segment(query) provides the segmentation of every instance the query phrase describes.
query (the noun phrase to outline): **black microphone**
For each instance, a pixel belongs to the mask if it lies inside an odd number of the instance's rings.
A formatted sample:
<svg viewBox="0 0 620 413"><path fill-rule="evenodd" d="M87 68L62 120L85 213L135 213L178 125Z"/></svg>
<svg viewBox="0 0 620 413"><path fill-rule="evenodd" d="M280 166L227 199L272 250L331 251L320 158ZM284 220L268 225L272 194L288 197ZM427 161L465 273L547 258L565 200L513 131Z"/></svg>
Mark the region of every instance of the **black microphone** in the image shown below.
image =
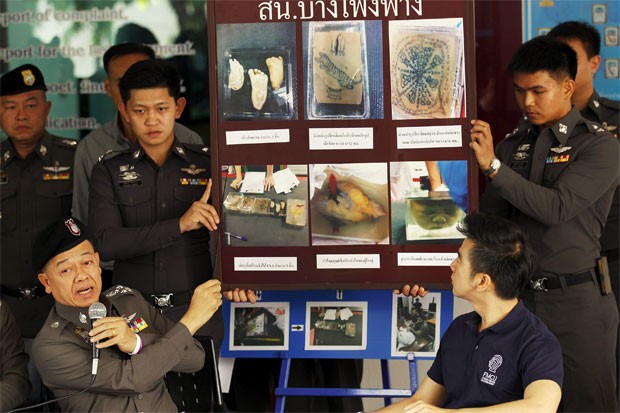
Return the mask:
<svg viewBox="0 0 620 413"><path fill-rule="evenodd" d="M88 315L91 322L91 328L94 320L100 319L106 317L107 311L105 305L99 302L94 302L96 303L91 304L88 310ZM99 350L96 346L96 342L92 342L92 368L91 372L93 377L92 381L94 381L94 377L96 376L98 368L99 356Z"/></svg>

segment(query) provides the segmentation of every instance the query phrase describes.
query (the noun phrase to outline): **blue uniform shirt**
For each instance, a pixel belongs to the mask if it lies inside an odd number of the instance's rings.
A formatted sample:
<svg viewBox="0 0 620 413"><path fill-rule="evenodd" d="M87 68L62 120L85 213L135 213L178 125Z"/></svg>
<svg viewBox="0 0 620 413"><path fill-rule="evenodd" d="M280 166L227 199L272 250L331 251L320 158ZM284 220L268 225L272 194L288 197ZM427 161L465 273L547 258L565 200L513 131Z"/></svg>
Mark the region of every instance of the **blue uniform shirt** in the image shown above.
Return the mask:
<svg viewBox="0 0 620 413"><path fill-rule="evenodd" d="M479 332L480 316L474 312L463 315L454 320L443 337L435 360L428 373L428 377L445 387L447 394L443 408L483 407L522 399L525 388L532 382L545 379L555 381L561 386L563 377L562 353L557 339L547 328L540 319L525 308L520 301L503 320L491 327Z"/></svg>

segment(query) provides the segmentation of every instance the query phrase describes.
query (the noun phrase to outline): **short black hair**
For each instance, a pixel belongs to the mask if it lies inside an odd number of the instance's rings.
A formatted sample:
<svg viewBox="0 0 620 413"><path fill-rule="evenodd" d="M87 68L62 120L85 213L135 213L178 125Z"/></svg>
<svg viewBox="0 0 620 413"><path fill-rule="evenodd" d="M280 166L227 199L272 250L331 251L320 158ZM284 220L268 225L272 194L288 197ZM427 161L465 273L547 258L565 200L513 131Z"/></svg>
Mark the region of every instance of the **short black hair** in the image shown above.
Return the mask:
<svg viewBox="0 0 620 413"><path fill-rule="evenodd" d="M577 21L567 21L555 26L547 35L560 40L579 40L583 46L589 59L600 54L601 37L599 31L593 26L585 22Z"/></svg>
<svg viewBox="0 0 620 413"><path fill-rule="evenodd" d="M108 71L110 62L114 59L123 56L133 54L141 54L146 56L150 59L155 58L155 52L151 47L144 44L137 43L131 42L127 42L114 45L107 49L103 56L103 60L104 68L107 75Z"/></svg>
<svg viewBox="0 0 620 413"><path fill-rule="evenodd" d="M577 59L576 52L568 45L558 40L548 36L540 36L532 39L521 45L511 59L508 68L513 74L518 73L533 74L540 71L544 71L548 72L550 76L556 80L561 80L568 76L573 80L576 78L577 70Z"/></svg>
<svg viewBox="0 0 620 413"><path fill-rule="evenodd" d="M465 217L458 227L459 231L473 242L473 246L470 252L470 261L472 268L472 275L478 273L484 273L489 275L494 283L497 295L504 299L510 299L518 297L520 290L524 288L531 278L535 263L535 255L524 232L514 223L503 218L497 216L476 212L472 212Z"/></svg>
<svg viewBox="0 0 620 413"><path fill-rule="evenodd" d="M131 90L140 89L147 89L164 87L168 89L170 96L177 100L181 94L181 78L173 64L169 62L159 59L150 59L137 62L131 66L119 81L119 89L124 103L126 104L130 97Z"/></svg>

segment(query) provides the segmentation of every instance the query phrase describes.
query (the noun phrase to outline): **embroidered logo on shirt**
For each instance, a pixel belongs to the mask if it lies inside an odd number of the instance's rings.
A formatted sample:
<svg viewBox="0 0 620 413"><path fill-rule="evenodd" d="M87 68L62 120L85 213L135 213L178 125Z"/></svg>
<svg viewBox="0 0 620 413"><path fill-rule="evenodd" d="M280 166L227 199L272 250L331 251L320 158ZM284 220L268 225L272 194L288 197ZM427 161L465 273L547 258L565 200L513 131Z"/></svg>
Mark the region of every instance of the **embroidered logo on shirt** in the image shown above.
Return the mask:
<svg viewBox="0 0 620 413"><path fill-rule="evenodd" d="M497 380L498 376L496 375L497 371L501 366L503 362L503 357L497 353L496 355L492 356L488 364L488 371L484 372L480 380L482 382L489 385L493 386Z"/></svg>

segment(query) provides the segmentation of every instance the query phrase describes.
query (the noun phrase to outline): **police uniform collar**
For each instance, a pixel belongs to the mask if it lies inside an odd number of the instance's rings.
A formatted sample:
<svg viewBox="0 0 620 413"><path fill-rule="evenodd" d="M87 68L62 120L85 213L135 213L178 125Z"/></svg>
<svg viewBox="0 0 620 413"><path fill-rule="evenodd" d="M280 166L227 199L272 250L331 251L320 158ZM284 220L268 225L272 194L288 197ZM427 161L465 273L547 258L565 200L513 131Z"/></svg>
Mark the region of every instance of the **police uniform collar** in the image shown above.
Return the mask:
<svg viewBox="0 0 620 413"><path fill-rule="evenodd" d="M51 159L52 157L51 153L52 147L53 142L52 137L46 130L37 145L34 152L35 152L37 156L41 158L44 164L48 165L51 164Z"/></svg>
<svg viewBox="0 0 620 413"><path fill-rule="evenodd" d="M597 118L599 118L599 113L601 105L601 100L600 96L596 90L594 90L592 95L589 100L586 107L592 111L597 115Z"/></svg>
<svg viewBox="0 0 620 413"><path fill-rule="evenodd" d="M560 120L550 127L553 133L556 138L562 145L566 143L574 128L582 119L582 117L578 109L574 105L571 110Z"/></svg>
<svg viewBox="0 0 620 413"><path fill-rule="evenodd" d="M86 330L90 330L91 326L88 314L88 307L78 307L65 305L55 301L55 308L58 315L64 319L75 325L83 328ZM99 300L102 303L106 306L108 316L111 314L111 301L101 293Z"/></svg>
<svg viewBox="0 0 620 413"><path fill-rule="evenodd" d="M172 146L171 152L175 154L184 160L188 162L189 162L189 160L187 156L187 149L184 144L177 140L176 135Z"/></svg>
<svg viewBox="0 0 620 413"><path fill-rule="evenodd" d="M16 152L10 139L6 139L1 146L0 166L5 167L10 164L12 160L18 157Z"/></svg>

